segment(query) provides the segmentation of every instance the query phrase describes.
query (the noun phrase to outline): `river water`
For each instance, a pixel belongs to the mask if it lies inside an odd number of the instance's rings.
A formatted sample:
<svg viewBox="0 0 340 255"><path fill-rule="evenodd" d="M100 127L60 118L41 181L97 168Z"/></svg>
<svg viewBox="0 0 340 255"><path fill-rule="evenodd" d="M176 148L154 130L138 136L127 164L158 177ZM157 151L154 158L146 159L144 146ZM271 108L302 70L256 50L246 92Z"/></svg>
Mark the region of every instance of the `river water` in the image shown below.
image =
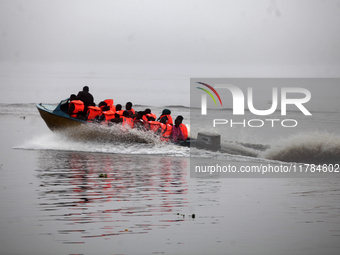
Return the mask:
<svg viewBox="0 0 340 255"><path fill-rule="evenodd" d="M158 115L163 108L170 108L174 115L184 115L184 123L190 122L189 88L180 89L185 84L189 85L189 80L182 78L149 79L145 78L127 80L122 78L114 79L101 73L72 73L64 71L46 72L42 75L21 71L12 75L2 76L1 85L4 90L0 107L0 137L1 143L0 166L0 254L7 254L321 254L339 254L340 224L339 204L340 200L339 175L335 173L309 178L192 178L190 172L190 158L222 161L237 165L270 163L278 165L282 163L271 156L277 149L272 133L264 141L261 133L254 137L248 132L222 131L222 141L226 143L232 141L269 144L272 148L255 158L239 155L226 154L168 144L110 143L91 141L75 141L50 131L46 126L35 107L35 102L55 103L80 89L84 85L89 85L98 100L107 96L103 91L116 91L118 100L135 102L135 109L140 110L150 107ZM281 143L281 150L295 152L302 149L297 147L313 138L317 141L328 138L329 153L338 156L337 113L325 113L315 114L315 119L323 119L324 128L308 129L302 126L298 137L282 134L279 138L285 140L286 144ZM123 86L112 86L118 81L128 83L130 91L119 92ZM49 93L43 90L44 84L51 83ZM106 84L101 86L97 85L100 81ZM161 87L155 86L159 82L163 83ZM137 86L138 81L145 86Z"/></svg>

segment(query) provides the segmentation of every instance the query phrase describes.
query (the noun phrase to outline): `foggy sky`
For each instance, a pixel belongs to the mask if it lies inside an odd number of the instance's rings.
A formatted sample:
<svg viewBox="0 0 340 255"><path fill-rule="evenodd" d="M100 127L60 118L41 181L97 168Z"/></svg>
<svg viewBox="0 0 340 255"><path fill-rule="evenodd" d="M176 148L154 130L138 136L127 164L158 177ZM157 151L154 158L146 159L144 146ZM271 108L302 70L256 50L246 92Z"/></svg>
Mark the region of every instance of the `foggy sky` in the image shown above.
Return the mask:
<svg viewBox="0 0 340 255"><path fill-rule="evenodd" d="M286 1L254 0L222 1L213 0L209 1L164 1L156 0L148 1L112 0L108 1L98 0L94 1L88 0L27 0L23 1L11 0L0 0L0 61L18 62L25 61L112 63L210 63L232 65L269 65L334 66L339 68L340 60L340 5L340 1L290 0Z"/></svg>

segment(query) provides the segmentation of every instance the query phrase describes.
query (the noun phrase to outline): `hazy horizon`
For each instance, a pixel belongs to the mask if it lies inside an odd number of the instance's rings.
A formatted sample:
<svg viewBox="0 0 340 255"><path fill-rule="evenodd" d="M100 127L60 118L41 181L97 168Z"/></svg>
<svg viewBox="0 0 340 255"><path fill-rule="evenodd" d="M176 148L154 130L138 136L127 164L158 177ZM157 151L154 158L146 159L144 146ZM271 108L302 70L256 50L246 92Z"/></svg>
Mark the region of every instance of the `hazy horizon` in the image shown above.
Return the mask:
<svg viewBox="0 0 340 255"><path fill-rule="evenodd" d="M152 63L197 64L235 66L294 66L303 68L327 66L332 69L339 69L340 59L340 37L338 30L340 23L340 3L336 1L248 1L128 1L77 1L53 1L31 0L25 1L9 0L0 0L0 61L16 63L27 62L100 63L131 63L135 64Z"/></svg>
<svg viewBox="0 0 340 255"><path fill-rule="evenodd" d="M102 95L108 88L114 92L120 87L140 84L145 91L169 91L168 87L173 85L173 90L182 90L183 98L169 99L170 102L184 100L189 97L189 78L300 77L340 77L340 35L338 31L340 24L340 2L334 0L324 1L317 0L287 1L264 0L256 1L247 0L237 1L158 1L154 0L140 1L116 1L64 0L55 1L41 0L0 0L0 71L1 103L28 103L44 101L57 102L66 95L79 91L86 83L96 95Z"/></svg>

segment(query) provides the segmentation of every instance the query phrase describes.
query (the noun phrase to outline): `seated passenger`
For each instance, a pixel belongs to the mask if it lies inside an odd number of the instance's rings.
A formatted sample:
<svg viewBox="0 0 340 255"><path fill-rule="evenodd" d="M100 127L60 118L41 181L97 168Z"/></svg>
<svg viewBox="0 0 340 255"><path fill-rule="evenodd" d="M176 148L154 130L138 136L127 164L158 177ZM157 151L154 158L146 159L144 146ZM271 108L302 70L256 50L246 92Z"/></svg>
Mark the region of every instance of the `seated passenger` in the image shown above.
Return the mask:
<svg viewBox="0 0 340 255"><path fill-rule="evenodd" d="M96 117L102 114L102 110L99 107L95 106L89 106L88 109L86 117L87 120L91 121L95 120Z"/></svg>
<svg viewBox="0 0 340 255"><path fill-rule="evenodd" d="M168 109L164 109L162 112L161 116L158 118L158 120L163 119L161 118L166 117L167 122L165 123L173 125L173 120L171 116L171 111Z"/></svg>
<svg viewBox="0 0 340 255"><path fill-rule="evenodd" d="M134 123L134 127L138 129L147 130L149 130L149 124L148 122L143 120L144 114L144 112L140 111L135 114Z"/></svg>
<svg viewBox="0 0 340 255"><path fill-rule="evenodd" d="M175 125L173 127L171 136L171 140L175 142L182 141L186 140L185 139L184 135L180 126L181 122L180 118L177 117L175 120Z"/></svg>
<svg viewBox="0 0 340 255"><path fill-rule="evenodd" d="M65 103L60 105L60 108L63 112L68 113L68 111L70 104L71 101L76 100L76 96L75 94L71 94L69 98Z"/></svg>
<svg viewBox="0 0 340 255"><path fill-rule="evenodd" d="M109 106L105 106L104 108L103 106L102 113L103 117L104 115L104 120L106 124L109 124L111 121L110 120L115 118L115 112L112 111Z"/></svg>
<svg viewBox="0 0 340 255"><path fill-rule="evenodd" d="M98 106L102 111L103 107L107 106L107 103L105 101L101 101Z"/></svg>
<svg viewBox="0 0 340 255"><path fill-rule="evenodd" d="M115 108L113 99L107 99L103 101L107 104L108 107L109 105L110 109L111 110L115 112L116 110L116 106Z"/></svg>
<svg viewBox="0 0 340 255"><path fill-rule="evenodd" d="M148 119L146 118L150 117L153 117L156 121L156 115L150 112L152 111L148 108L147 109L146 108L144 112L143 119L144 121L148 121Z"/></svg>
<svg viewBox="0 0 340 255"><path fill-rule="evenodd" d="M123 116L121 116L122 120L122 124L123 128L125 128L132 129L134 126L134 122L132 118L130 116L129 118L129 113L128 111L124 111L123 114Z"/></svg>
<svg viewBox="0 0 340 255"><path fill-rule="evenodd" d="M121 104L117 104L115 108L116 108L116 114L119 114L117 115L122 116L124 111L123 109L122 111L122 107Z"/></svg>
<svg viewBox="0 0 340 255"><path fill-rule="evenodd" d="M173 127L173 125L167 124L167 119L168 118L164 117L160 120L160 125L161 129L160 134L161 137L159 138L163 141L164 141L168 142L170 139Z"/></svg>
<svg viewBox="0 0 340 255"><path fill-rule="evenodd" d="M69 103L74 100L78 100L76 99L76 95L75 94L71 94L69 100L68 99Z"/></svg>
<svg viewBox="0 0 340 255"><path fill-rule="evenodd" d="M135 111L132 107L132 103L131 102L127 102L125 107L126 111L128 111L130 117L135 114Z"/></svg>
<svg viewBox="0 0 340 255"><path fill-rule="evenodd" d="M152 132L157 132L159 130L160 126L160 122L156 121L154 117L147 117L149 126L147 130L154 131Z"/></svg>
<svg viewBox="0 0 340 255"><path fill-rule="evenodd" d="M83 114L84 110L84 103L82 101L78 100L72 100L69 105L68 112L69 115L74 118L78 118L79 117Z"/></svg>
<svg viewBox="0 0 340 255"><path fill-rule="evenodd" d="M184 119L183 116L179 115L179 117L178 115L175 121L178 119L179 123L180 122L179 126L181 129L184 136L184 140L186 140L188 137L188 131L186 125L182 123L183 119Z"/></svg>

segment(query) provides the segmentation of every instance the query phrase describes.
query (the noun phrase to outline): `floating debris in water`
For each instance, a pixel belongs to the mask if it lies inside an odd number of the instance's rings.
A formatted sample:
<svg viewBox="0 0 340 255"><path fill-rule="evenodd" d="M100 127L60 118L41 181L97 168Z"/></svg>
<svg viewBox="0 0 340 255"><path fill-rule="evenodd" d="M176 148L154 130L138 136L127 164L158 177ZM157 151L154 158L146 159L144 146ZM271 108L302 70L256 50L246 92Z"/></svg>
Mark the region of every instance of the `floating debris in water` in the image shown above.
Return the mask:
<svg viewBox="0 0 340 255"><path fill-rule="evenodd" d="M194 219L196 217L195 214L191 214L193 215L187 215L190 217ZM185 215L183 214L177 213L178 216L183 216L181 217L185 218Z"/></svg>

